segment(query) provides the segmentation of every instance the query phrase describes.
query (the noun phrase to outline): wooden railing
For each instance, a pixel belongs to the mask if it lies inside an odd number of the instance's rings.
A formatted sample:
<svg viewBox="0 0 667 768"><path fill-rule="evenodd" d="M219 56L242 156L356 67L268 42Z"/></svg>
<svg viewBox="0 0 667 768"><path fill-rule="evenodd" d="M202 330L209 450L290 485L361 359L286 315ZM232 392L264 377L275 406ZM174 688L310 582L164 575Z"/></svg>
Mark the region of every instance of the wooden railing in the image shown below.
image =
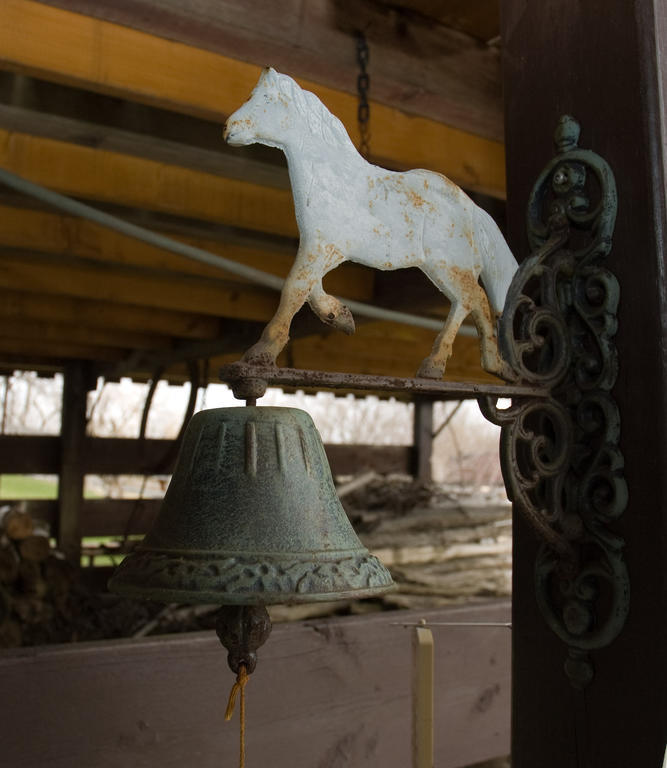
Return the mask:
<svg viewBox="0 0 667 768"><path fill-rule="evenodd" d="M83 473L99 475L142 475L169 474L173 470L177 449L174 440L85 437L81 453ZM81 536L116 536L142 534L147 531L157 513L160 499L83 499L80 526ZM1 435L0 440L0 472L20 474L59 474L61 466L61 438L56 436L25 436ZM414 462L412 446L343 445L326 445L325 450L334 475L347 475L370 469L380 473L401 472L409 473ZM54 536L58 537L59 505L58 500L26 500L26 506L32 516L48 523Z"/></svg>

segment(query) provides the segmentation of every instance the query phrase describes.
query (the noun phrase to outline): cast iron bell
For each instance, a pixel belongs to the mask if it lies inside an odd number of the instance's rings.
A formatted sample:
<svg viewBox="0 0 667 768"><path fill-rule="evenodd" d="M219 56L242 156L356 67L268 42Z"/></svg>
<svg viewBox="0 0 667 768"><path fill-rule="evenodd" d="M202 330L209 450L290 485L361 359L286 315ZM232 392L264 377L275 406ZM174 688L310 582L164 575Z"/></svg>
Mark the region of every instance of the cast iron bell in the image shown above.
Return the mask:
<svg viewBox="0 0 667 768"><path fill-rule="evenodd" d="M384 592L393 585L388 571L360 543L337 497L321 439L308 413L297 409L272 407L238 407L207 410L195 415L188 426L176 468L156 522L142 543L123 561L108 584L111 590L120 594L169 602L253 605L308 602L368 596Z"/></svg>

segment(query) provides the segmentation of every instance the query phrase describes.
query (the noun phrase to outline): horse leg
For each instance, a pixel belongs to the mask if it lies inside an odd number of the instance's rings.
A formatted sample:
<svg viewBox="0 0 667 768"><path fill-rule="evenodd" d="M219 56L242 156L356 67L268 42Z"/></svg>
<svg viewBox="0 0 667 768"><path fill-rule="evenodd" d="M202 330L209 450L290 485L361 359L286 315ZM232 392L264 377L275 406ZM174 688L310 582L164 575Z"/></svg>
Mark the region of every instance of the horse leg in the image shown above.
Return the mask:
<svg viewBox="0 0 667 768"><path fill-rule="evenodd" d="M242 358L243 362L264 366L272 366L289 339L289 332L292 319L311 293L313 286L318 280L309 269L304 268L304 262L298 255L286 279L282 289L278 309L263 331L259 341L246 351Z"/></svg>
<svg viewBox="0 0 667 768"><path fill-rule="evenodd" d="M349 335L353 334L355 330L355 324L353 316L350 310L337 299L324 291L320 280L312 289L308 298L309 305L322 322L335 328Z"/></svg>
<svg viewBox="0 0 667 768"><path fill-rule="evenodd" d="M444 374L447 362L452 352L452 346L460 325L469 313L469 310L459 299L452 300L451 308L443 328L436 338L429 356L423 360L417 373L417 377L424 378L441 379Z"/></svg>
<svg viewBox="0 0 667 768"><path fill-rule="evenodd" d="M471 314L479 335L482 367L488 372L506 379L514 379L515 376L500 356L497 334L497 321L491 309L487 294L480 285L476 285L471 297L472 303Z"/></svg>

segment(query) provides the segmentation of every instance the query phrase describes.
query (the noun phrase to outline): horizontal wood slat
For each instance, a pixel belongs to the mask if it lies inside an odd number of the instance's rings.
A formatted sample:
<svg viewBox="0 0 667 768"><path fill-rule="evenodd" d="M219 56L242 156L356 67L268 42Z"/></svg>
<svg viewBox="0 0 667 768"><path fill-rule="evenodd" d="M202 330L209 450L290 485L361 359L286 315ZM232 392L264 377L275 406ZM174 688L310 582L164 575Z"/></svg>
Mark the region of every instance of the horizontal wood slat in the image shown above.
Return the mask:
<svg viewBox="0 0 667 768"><path fill-rule="evenodd" d="M259 64L269 63L275 68L354 95L358 71L354 55L356 30L364 29L370 50L371 93L375 101L491 138L503 139L499 48L482 44L497 36L499 16L498 0L438 0L380 3L370 0L285 0L278 3L249 3L245 0L201 0L184 6L182 0L46 0L47 4L113 22L165 38Z"/></svg>
<svg viewBox="0 0 667 768"><path fill-rule="evenodd" d="M101 438L87 437L84 446L84 471L88 474L167 474L172 470L174 454L174 441L157 439L111 438ZM0 440L0 473L25 474L57 474L59 470L59 437L1 435ZM370 469L383 473L409 471L412 446L372 445L325 445L325 450L334 475L344 475ZM165 457L173 460L165 466Z"/></svg>
<svg viewBox="0 0 667 768"><path fill-rule="evenodd" d="M0 732L4 763L23 768L124 768L142 766L217 768L238 763L238 719L226 724L223 717L226 694L234 679L226 664L226 656L213 632L163 637L24 649L6 652L0 659L0 679L5 705ZM447 608L425 613L395 612L276 626L267 644L260 651L260 661L247 689L247 764L275 768L357 766L368 768L404 768L410 764L411 631L393 623L427 621L481 622L509 620L509 602L503 601L481 605ZM442 768L456 768L509 752L510 687L510 632L505 628L435 628L435 764Z"/></svg>
<svg viewBox="0 0 667 768"><path fill-rule="evenodd" d="M3 23L0 27L0 67L72 85L136 100L221 122L246 100L261 71L258 66L118 25L24 0L3 0ZM500 142L482 138L427 118L408 115L398 109L375 102L371 105L374 161L396 168L427 167L445 174L466 188L504 197L504 149ZM302 86L315 92L348 129L353 141L358 142L357 96L301 79Z"/></svg>

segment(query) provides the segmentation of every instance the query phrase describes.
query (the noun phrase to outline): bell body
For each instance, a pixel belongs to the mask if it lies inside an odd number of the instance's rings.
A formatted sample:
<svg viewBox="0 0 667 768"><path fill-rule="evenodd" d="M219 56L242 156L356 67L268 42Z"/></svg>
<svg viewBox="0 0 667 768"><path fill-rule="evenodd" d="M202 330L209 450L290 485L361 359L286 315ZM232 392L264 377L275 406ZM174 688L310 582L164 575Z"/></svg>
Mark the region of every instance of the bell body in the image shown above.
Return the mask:
<svg viewBox="0 0 667 768"><path fill-rule="evenodd" d="M337 496L321 439L308 413L294 408L238 407L206 410L196 414L188 425L177 466L154 526L136 550L123 561L108 584L112 592L170 602L236 604L294 603L368 596L388 590L393 580L382 564L364 548L354 532Z"/></svg>

